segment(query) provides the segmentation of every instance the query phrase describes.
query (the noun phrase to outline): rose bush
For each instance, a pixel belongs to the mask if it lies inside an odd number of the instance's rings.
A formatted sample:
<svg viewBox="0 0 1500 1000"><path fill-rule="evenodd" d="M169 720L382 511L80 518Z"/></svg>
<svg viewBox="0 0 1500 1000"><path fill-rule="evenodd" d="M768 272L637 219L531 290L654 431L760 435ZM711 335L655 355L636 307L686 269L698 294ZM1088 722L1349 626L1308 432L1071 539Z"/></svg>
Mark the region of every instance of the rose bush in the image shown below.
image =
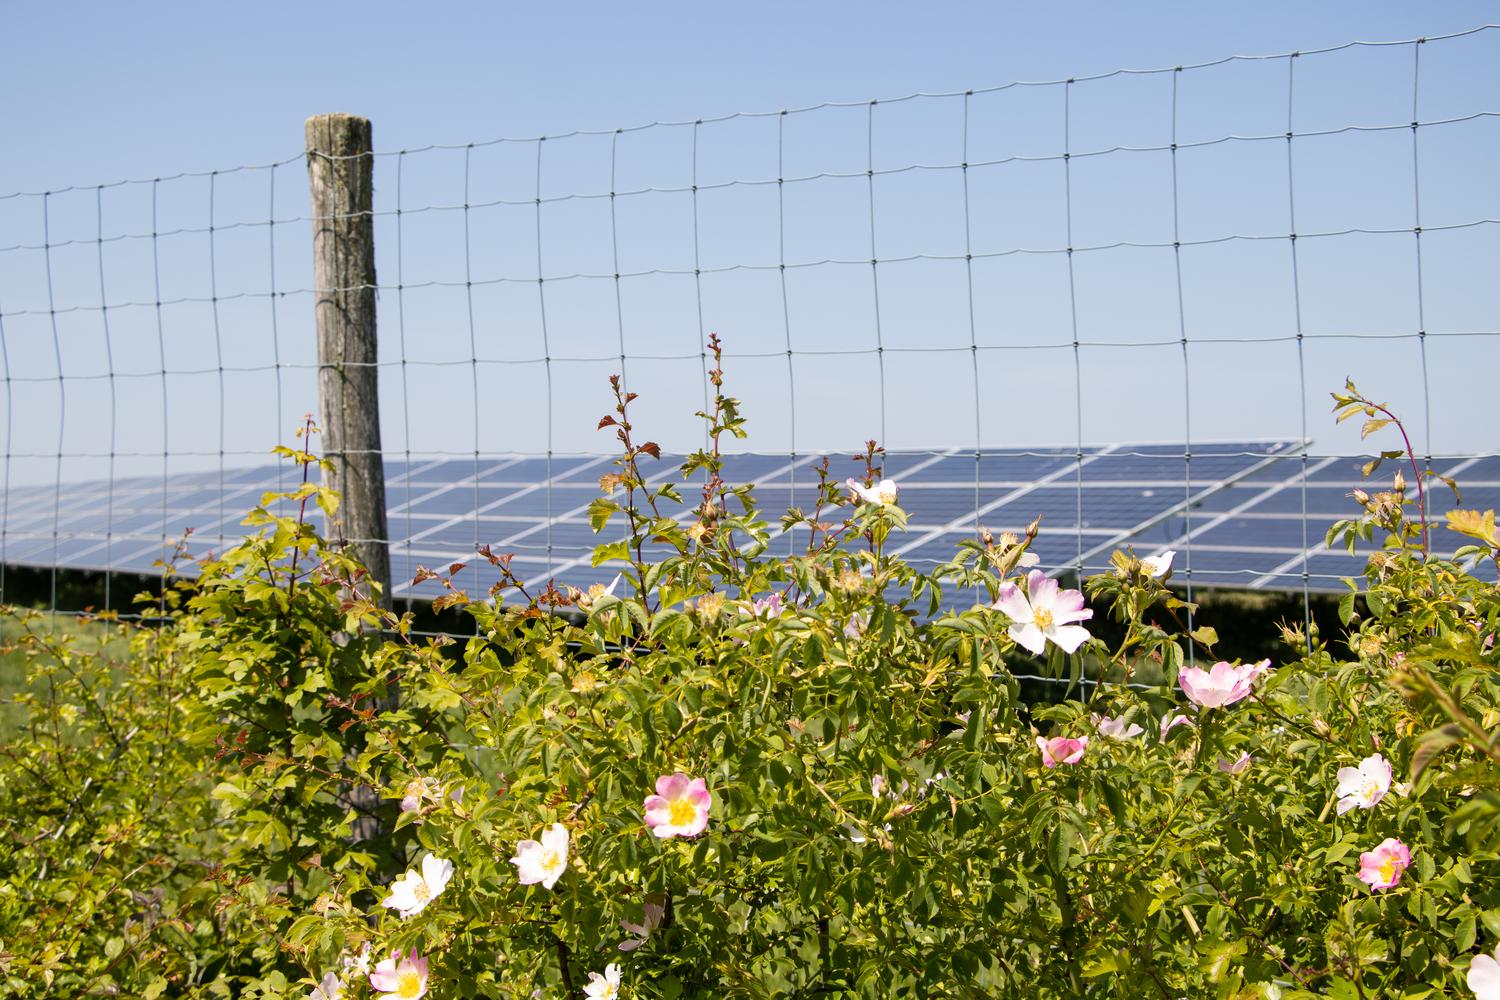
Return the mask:
<svg viewBox="0 0 1500 1000"><path fill-rule="evenodd" d="M176 920L213 926L219 960L151 967L156 928L120 963L46 957L77 991L158 983L179 995L310 996L1391 997L1491 995L1500 922L1499 593L1465 567L1500 557L1492 513L1449 516L1467 544L1455 560L1432 557L1426 514L1397 480L1331 533L1332 542L1383 541L1341 609L1348 634L1332 642L1287 625L1281 664L1223 662L1214 631L1169 589L1171 557L1121 554L1079 593L1031 572L1030 532L964 542L952 562L923 573L890 553L906 519L872 444L863 474L845 486L824 467L817 504L768 522L749 487L725 484L719 442L745 427L716 367L708 446L684 463L680 485L647 478L660 449L639 437L623 386L601 426L617 435L621 455L590 512L596 527L624 526L595 556L621 573L612 589L527 591L504 555L480 550L496 584L488 596L457 591L452 570L430 573L476 624L472 639L417 641L354 564L323 545L297 508L337 500L311 483L253 513L262 534L205 566L140 654L178 664L189 681L148 712L172 712L210 766L183 789L199 822L154 831L206 872L175 884ZM0 884L5 985L19 996L47 996L35 913L57 887L10 863ZM1008 663L1100 680L1059 704L1021 705ZM1350 387L1335 402L1379 430L1389 415ZM962 611L941 611L945 592L981 595ZM6 791L37 795L38 779L5 776ZM798 543L796 555L769 554L780 533Z"/></svg>

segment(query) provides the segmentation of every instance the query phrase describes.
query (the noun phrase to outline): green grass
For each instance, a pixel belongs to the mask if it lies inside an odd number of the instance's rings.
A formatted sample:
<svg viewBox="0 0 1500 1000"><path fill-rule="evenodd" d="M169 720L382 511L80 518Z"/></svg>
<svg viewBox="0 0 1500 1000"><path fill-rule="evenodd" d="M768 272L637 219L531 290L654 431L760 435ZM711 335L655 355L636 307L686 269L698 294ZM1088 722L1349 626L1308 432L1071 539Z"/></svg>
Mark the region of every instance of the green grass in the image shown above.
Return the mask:
<svg viewBox="0 0 1500 1000"><path fill-rule="evenodd" d="M16 700L26 693L41 694L35 672L36 657L46 655L29 651L22 641L28 629L34 634L71 640L73 648L80 652L96 652L102 650L113 659L122 661L114 669L123 669L123 657L128 651L125 641L114 633L108 623L78 619L70 615L42 616L23 622L24 609L0 607L0 744L8 742L26 723L28 707Z"/></svg>

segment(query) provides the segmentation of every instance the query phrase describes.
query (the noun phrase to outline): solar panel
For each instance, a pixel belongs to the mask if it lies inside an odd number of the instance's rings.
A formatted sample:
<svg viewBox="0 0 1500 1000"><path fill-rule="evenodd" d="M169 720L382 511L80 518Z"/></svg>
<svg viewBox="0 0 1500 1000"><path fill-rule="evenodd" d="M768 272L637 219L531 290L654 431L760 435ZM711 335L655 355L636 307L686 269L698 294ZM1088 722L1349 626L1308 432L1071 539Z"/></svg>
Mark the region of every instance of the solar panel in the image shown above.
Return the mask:
<svg viewBox="0 0 1500 1000"><path fill-rule="evenodd" d="M980 529L1019 531L1039 515L1043 521L1034 549L1049 572L1104 570L1114 549L1128 546L1143 555L1169 548L1179 550L1174 579L1204 586L1333 591L1342 589L1341 578L1360 573L1363 557L1326 549L1322 542L1331 523L1359 512L1348 494L1359 483L1360 457L1302 455L1296 441L1257 441L1203 445L1151 444L1071 448L1015 448L978 454L956 450L888 453L884 470L900 483L910 530L891 541L892 551L924 569L950 560L957 543ZM616 568L591 566L593 548L624 531L618 519L600 536L589 527L586 507L599 494L598 476L612 468L608 456L515 457L480 460L441 459L387 464L394 595L427 600L441 592L434 583L411 584L418 565L438 566L471 558L478 543L515 554L514 569L531 586L553 579L581 587L613 578ZM0 561L15 565L151 574L155 563L192 529L184 550L193 558L234 543L246 530L239 520L268 490L291 488L300 473L285 466L262 466L215 473L70 484L14 487L8 493L0 539ZM790 506L811 510L816 501L818 455L737 454L725 457L725 480L754 483L761 515L773 526L772 552L792 552L806 537L779 532L780 515ZM1433 460L1432 468L1460 479L1466 507L1500 507L1500 455ZM460 573L456 584L482 594L494 578L487 565L470 565ZM677 480L681 456L666 456L652 466L653 483ZM696 503L697 483L683 483L684 503L662 509L666 515L687 519ZM1435 525L1457 502L1440 484L1428 504ZM863 467L844 456L830 458L830 477L838 482ZM1434 550L1451 553L1459 543L1442 530L1434 533ZM944 603L965 607L975 595L952 593Z"/></svg>

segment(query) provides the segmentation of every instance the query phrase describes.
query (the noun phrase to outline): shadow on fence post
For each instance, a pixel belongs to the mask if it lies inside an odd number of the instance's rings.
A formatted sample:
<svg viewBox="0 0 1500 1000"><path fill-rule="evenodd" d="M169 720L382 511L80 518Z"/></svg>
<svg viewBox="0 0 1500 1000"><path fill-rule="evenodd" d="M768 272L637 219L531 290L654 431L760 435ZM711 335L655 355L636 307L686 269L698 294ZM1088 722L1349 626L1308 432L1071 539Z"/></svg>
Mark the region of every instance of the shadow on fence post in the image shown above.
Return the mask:
<svg viewBox="0 0 1500 1000"><path fill-rule="evenodd" d="M378 393L375 262L372 211L373 175L372 128L368 118L338 113L312 116L304 123L313 225L314 279L322 451L335 464L330 484L343 498L327 537L351 549L382 587L382 604L391 608L391 577Z"/></svg>

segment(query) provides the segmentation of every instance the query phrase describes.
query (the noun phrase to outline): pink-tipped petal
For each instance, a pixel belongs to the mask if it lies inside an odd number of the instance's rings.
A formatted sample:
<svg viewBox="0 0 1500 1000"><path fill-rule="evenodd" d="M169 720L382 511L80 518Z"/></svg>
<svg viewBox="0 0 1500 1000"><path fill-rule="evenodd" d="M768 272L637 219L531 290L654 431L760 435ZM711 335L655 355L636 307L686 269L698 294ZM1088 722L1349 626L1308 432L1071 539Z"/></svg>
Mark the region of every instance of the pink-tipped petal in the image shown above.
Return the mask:
<svg viewBox="0 0 1500 1000"><path fill-rule="evenodd" d="M687 775L681 772L676 772L670 775L664 775L658 778L655 784L656 794L668 800L680 797L690 781Z"/></svg>
<svg viewBox="0 0 1500 1000"><path fill-rule="evenodd" d="M1011 621L1024 623L1032 620L1031 606L1015 583L1007 582L1000 587L997 601L991 606L1006 615Z"/></svg>

